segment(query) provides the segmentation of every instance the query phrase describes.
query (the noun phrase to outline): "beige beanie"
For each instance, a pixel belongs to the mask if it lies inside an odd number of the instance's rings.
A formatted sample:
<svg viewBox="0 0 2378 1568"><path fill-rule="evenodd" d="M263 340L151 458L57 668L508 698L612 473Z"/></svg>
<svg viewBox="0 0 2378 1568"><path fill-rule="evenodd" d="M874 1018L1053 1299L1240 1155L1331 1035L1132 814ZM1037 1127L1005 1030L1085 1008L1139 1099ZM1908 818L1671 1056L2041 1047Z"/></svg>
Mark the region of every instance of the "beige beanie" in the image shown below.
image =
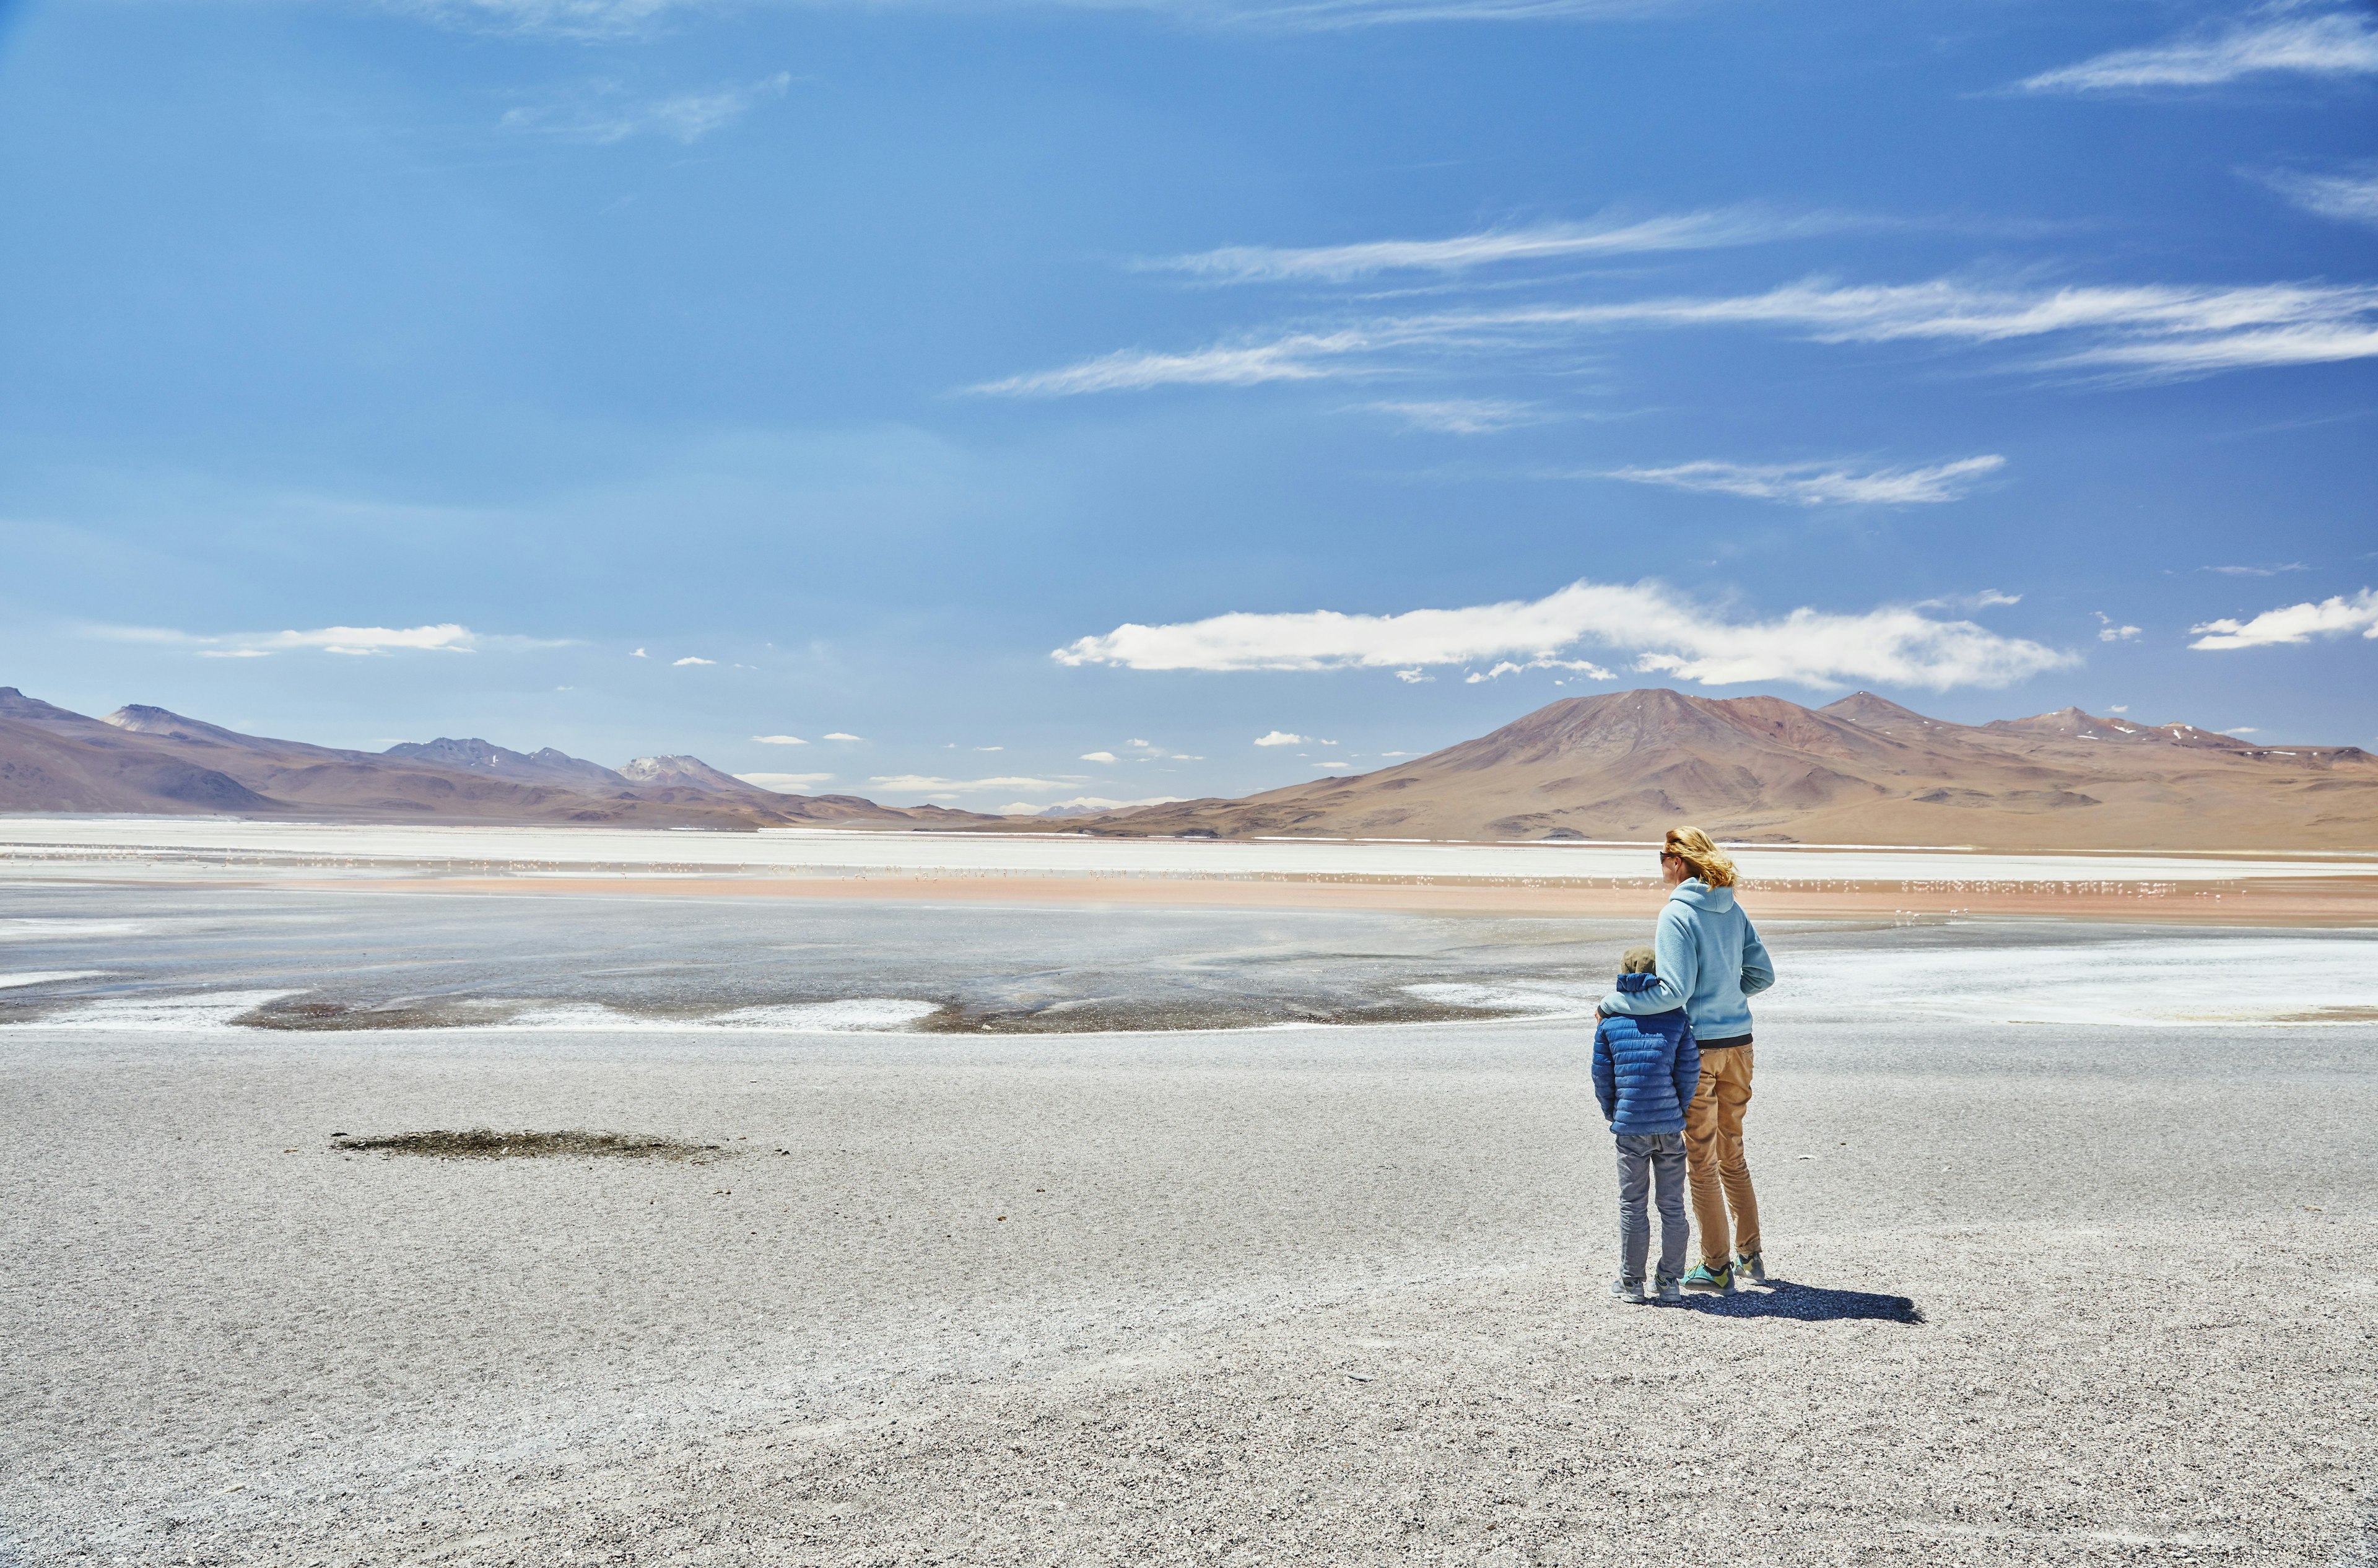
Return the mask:
<svg viewBox="0 0 2378 1568"><path fill-rule="evenodd" d="M1655 950L1647 946L1638 946L1627 950L1622 958L1621 974L1657 974Z"/></svg>

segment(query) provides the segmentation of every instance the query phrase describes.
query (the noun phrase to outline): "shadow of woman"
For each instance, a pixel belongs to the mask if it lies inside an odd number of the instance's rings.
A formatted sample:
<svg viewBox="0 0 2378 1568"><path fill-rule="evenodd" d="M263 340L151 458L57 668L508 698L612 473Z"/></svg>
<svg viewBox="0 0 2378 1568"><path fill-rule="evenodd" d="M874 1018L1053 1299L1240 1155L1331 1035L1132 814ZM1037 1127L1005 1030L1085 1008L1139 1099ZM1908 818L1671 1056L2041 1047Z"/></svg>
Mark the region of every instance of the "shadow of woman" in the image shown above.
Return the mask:
<svg viewBox="0 0 2378 1568"><path fill-rule="evenodd" d="M1916 1324L1926 1321L1914 1300L1901 1296L1810 1286L1772 1278L1764 1287L1751 1286L1725 1295L1687 1294L1684 1304L1691 1310L1723 1318L1785 1318L1805 1321L1880 1321Z"/></svg>

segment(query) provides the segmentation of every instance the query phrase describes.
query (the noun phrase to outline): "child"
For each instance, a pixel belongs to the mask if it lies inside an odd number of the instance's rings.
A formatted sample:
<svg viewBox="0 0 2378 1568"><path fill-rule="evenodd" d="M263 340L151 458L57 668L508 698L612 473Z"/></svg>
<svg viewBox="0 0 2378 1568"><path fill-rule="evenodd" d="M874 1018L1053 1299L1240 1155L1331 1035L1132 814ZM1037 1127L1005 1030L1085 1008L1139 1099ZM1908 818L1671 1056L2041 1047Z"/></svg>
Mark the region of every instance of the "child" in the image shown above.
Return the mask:
<svg viewBox="0 0 2378 1568"><path fill-rule="evenodd" d="M1687 1014L1680 1005L1640 1016L1603 1015L1595 1033L1591 1076L1603 1113L1615 1137L1620 1198L1621 1269L1613 1294L1635 1305L1647 1300L1644 1280L1649 1240L1646 1192L1655 1179L1662 1223L1662 1257L1654 1288L1661 1304L1680 1305L1687 1236L1684 1200L1686 1170L1685 1112L1697 1088L1700 1057ZM1655 953L1650 947L1636 947L1624 953L1617 989L1630 996L1655 985Z"/></svg>

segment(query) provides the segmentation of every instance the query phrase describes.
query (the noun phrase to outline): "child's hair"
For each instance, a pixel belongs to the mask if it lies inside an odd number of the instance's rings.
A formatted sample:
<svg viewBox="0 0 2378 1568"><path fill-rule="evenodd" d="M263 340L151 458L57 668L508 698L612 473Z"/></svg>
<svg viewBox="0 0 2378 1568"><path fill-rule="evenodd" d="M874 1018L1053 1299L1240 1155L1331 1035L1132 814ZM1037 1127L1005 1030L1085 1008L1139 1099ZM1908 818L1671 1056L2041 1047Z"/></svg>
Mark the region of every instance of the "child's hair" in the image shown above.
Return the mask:
<svg viewBox="0 0 2378 1568"><path fill-rule="evenodd" d="M1664 852L1681 860L1697 879L1711 887L1730 887L1736 883L1736 871L1734 864L1699 827L1671 828L1665 834Z"/></svg>
<svg viewBox="0 0 2378 1568"><path fill-rule="evenodd" d="M1627 950L1622 956L1621 974L1656 975L1656 957L1654 950L1648 946L1637 946Z"/></svg>

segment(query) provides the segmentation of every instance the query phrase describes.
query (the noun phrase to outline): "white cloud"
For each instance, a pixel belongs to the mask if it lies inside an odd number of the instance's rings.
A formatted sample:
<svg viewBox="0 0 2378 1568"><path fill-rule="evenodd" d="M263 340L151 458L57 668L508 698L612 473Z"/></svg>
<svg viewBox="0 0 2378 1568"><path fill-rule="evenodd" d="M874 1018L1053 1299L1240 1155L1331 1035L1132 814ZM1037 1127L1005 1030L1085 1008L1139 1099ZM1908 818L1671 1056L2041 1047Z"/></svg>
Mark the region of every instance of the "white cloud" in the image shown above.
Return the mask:
<svg viewBox="0 0 2378 1568"><path fill-rule="evenodd" d="M1436 677L1425 674L1418 667L1399 669L1394 672L1399 680L1408 684L1416 684L1432 682Z"/></svg>
<svg viewBox="0 0 2378 1568"><path fill-rule="evenodd" d="M2021 604L2022 594L2009 594L1993 588L1986 588L1974 593L1933 598L1915 602L1916 608L1952 608L1969 611Z"/></svg>
<svg viewBox="0 0 2378 1568"><path fill-rule="evenodd" d="M1101 750L1081 755L1080 760L1110 764L1117 762L1119 759L1113 752Z"/></svg>
<svg viewBox="0 0 2378 1568"><path fill-rule="evenodd" d="M697 656L689 655L673 661L673 667L713 665L716 661Z"/></svg>
<svg viewBox="0 0 2378 1568"><path fill-rule="evenodd" d="M1918 341L1975 345L2048 340L2059 345L2047 358L2021 362L2028 368L2096 367L2135 378L2209 374L2230 369L2378 357L2378 285L2280 284L2217 288L2131 285L2017 288L1942 279L1916 284L1843 286L1810 281L1744 296L1659 298L1613 304L1530 305L1373 318L1327 331L1301 329L1265 339L1237 339L1184 353L1125 350L1058 369L1020 375L971 389L988 396L1051 397L1140 390L1176 385L1239 386L1410 372L1423 361L1457 356L1532 354L1593 333L1694 328L1771 328L1832 344Z"/></svg>
<svg viewBox="0 0 2378 1568"><path fill-rule="evenodd" d="M829 772L794 773L761 772L735 774L739 780L760 787L783 793L806 793L815 785L831 780L835 776Z"/></svg>
<svg viewBox="0 0 2378 1568"><path fill-rule="evenodd" d="M689 145L738 120L762 102L785 96L791 80L789 73L780 72L751 82L724 84L709 90L641 99L631 97L622 83L607 80L594 82L542 104L518 106L507 112L498 122L500 128L596 145L609 145L642 136L654 136Z"/></svg>
<svg viewBox="0 0 2378 1568"><path fill-rule="evenodd" d="M1767 620L1736 620L1655 581L1612 585L1580 580L1541 599L1383 616L1321 611L1278 614L1235 613L1170 626L1125 625L1053 651L1060 664L1221 671L1412 667L1515 660L1556 660L1564 651L1583 642L1632 653L1632 667L1711 686L1768 679L1827 688L1852 683L1885 683L1940 689L1960 686L2000 686L2078 662L2074 655L1990 631L1970 621L1932 619L1911 606L1885 606L1859 614L1834 614L1804 608ZM1294 744L1303 738L1275 731L1263 744Z"/></svg>
<svg viewBox="0 0 2378 1568"><path fill-rule="evenodd" d="M850 742L860 741L863 737L845 732L828 732L823 738L829 741L836 741Z"/></svg>
<svg viewBox="0 0 2378 1568"><path fill-rule="evenodd" d="M1707 460L1663 468L1632 467L1604 472L1599 476L1699 492L1713 492L1808 507L1830 505L1940 503L1962 498L1980 477L2005 465L2003 456L1988 454L1927 467L1856 473L1844 465L1816 462L1763 467Z"/></svg>
<svg viewBox="0 0 2378 1568"><path fill-rule="evenodd" d="M2220 733L2235 736L2246 736L2260 733L2259 729L2254 726L2235 726L2225 730Z"/></svg>
<svg viewBox="0 0 2378 1568"><path fill-rule="evenodd" d="M1218 282L1311 281L1340 283L1394 271L1458 272L1500 263L1736 246L1832 232L1864 222L1826 215L1785 216L1752 208L1736 208L1630 219L1607 214L1596 221L1486 231L1445 239L1374 241L1323 247L1231 246L1147 262L1148 269L1174 270Z"/></svg>
<svg viewBox="0 0 2378 1568"><path fill-rule="evenodd" d="M1183 797L1165 796L1123 800L1084 795L1042 805L1021 801L1012 802L996 809L1002 815L1040 815L1053 812L1066 814L1081 811L1105 811L1134 808L1174 802Z"/></svg>
<svg viewBox="0 0 2378 1568"><path fill-rule="evenodd" d="M88 634L114 640L191 646L204 656L251 657L280 651L312 651L354 655L408 651L425 651L470 653L485 650L519 651L566 646L565 640L474 633L462 625L450 623L405 628L339 626L305 630L200 634L173 628L107 626L87 627Z"/></svg>
<svg viewBox="0 0 2378 1568"><path fill-rule="evenodd" d="M648 657L647 649L640 647L632 651L631 656L639 658Z"/></svg>
<svg viewBox="0 0 2378 1568"><path fill-rule="evenodd" d="M1254 745L1266 748L1291 745L1312 744L1310 737L1276 729L1254 740ZM1069 659L1060 652L1061 663L1077 664L1093 661L1078 659ZM1126 662L1118 660L1106 660L1099 662ZM1075 647L1078 649L1083 645L1077 642Z"/></svg>
<svg viewBox="0 0 2378 1568"><path fill-rule="evenodd" d="M2378 34L2364 18L2344 9L2303 17L2299 6L2282 5L2264 8L2263 18L2219 32L2111 53L2029 78L2017 85L2032 92L2077 92L2217 85L2252 75L2284 73L2332 76L2378 73Z"/></svg>
<svg viewBox="0 0 2378 1568"><path fill-rule="evenodd" d="M1456 435L1482 435L1543 422L1534 404L1522 401L1492 400L1455 399L1431 401L1378 401L1361 406L1373 411L1396 414L1412 428Z"/></svg>
<svg viewBox="0 0 2378 1568"><path fill-rule="evenodd" d="M2268 184L2299 207L2324 217L2378 228L2378 174L2366 172L2348 175L2324 175L2282 172L2264 176Z"/></svg>
<svg viewBox="0 0 2378 1568"><path fill-rule="evenodd" d="M1166 385L1250 386L1271 381L1310 379L1344 373L1321 362L1374 346L1365 333L1348 331L1324 335L1295 333L1267 343L1226 344L1184 353L1158 353L1127 349L1059 370L1019 375L970 389L984 395L1050 397L1145 389Z"/></svg>
<svg viewBox="0 0 2378 1568"><path fill-rule="evenodd" d="M751 737L753 741L765 744L796 746L809 744L802 737L787 735L774 735L772 736L754 736Z"/></svg>
<svg viewBox="0 0 2378 1568"><path fill-rule="evenodd" d="M2097 634L2098 640L2109 643L2134 640L2141 634L2142 628L2136 626L2119 624L2102 612L2091 612L2101 625Z"/></svg>
<svg viewBox="0 0 2378 1568"><path fill-rule="evenodd" d="M1464 676L1464 684L1480 684L1498 678L1503 675L1545 668L1559 668L1580 674L1596 680L1616 679L1612 671L1588 661L1569 661L1545 657L1532 660L1523 664L1502 660L1484 672L1471 672Z"/></svg>
<svg viewBox="0 0 2378 1568"><path fill-rule="evenodd" d="M2108 706L2108 712L2118 714L2126 713L2129 710L2129 704L2112 704Z"/></svg>
<svg viewBox="0 0 2378 1568"><path fill-rule="evenodd" d="M2270 566L2239 565L2225 565L2206 567L2200 569L2226 575L2260 578L2272 576L2286 572L2310 570L2309 567L2302 563L2287 563Z"/></svg>
<svg viewBox="0 0 2378 1568"><path fill-rule="evenodd" d="M2315 637L2339 636L2358 631L2364 638L2378 639L2378 592L2366 587L2351 596L2337 595L2320 602L2305 602L2264 612L2247 620L2217 619L2190 628L2198 640L2188 645L2195 650L2228 650L2307 642Z"/></svg>
<svg viewBox="0 0 2378 1568"><path fill-rule="evenodd" d="M988 753L1003 751L1003 746L981 746L972 748L978 752Z"/></svg>

